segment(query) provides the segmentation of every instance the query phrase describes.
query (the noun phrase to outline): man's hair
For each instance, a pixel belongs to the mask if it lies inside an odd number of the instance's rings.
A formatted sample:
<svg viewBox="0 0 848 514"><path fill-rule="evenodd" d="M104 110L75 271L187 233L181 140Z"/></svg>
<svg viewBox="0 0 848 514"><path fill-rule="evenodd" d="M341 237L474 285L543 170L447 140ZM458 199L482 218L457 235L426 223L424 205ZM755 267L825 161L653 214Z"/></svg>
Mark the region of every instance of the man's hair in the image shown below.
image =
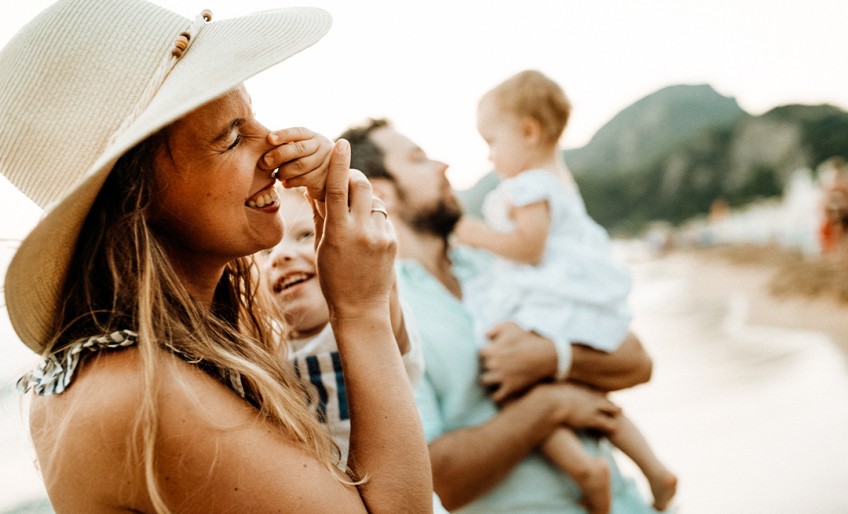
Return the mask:
<svg viewBox="0 0 848 514"><path fill-rule="evenodd" d="M385 153L370 137L375 130L391 127L391 123L385 119L371 119L360 126L351 127L338 137L349 140L351 148L351 167L362 171L369 179L382 178L393 182L399 199L399 203L403 204L416 192L407 190L397 183L396 179L388 170L385 165ZM461 208L456 200L444 198L428 209L422 210L401 209L396 215L416 231L439 235L446 239L452 232L462 213Z"/></svg>
<svg viewBox="0 0 848 514"><path fill-rule="evenodd" d="M556 144L561 136L567 124L571 110L571 105L562 88L554 81L537 70L525 70L514 75L497 85L482 97L481 101L490 98L494 100L499 108L520 118L528 117L538 121L542 129L544 140L550 144Z"/></svg>
<svg viewBox="0 0 848 514"><path fill-rule="evenodd" d="M351 147L351 168L358 169L370 179L379 178L394 180L394 178L385 167L384 160L384 152L371 140L371 134L377 129L389 127L390 121L382 119L370 119L364 125L351 127L342 133L338 138L347 140Z"/></svg>

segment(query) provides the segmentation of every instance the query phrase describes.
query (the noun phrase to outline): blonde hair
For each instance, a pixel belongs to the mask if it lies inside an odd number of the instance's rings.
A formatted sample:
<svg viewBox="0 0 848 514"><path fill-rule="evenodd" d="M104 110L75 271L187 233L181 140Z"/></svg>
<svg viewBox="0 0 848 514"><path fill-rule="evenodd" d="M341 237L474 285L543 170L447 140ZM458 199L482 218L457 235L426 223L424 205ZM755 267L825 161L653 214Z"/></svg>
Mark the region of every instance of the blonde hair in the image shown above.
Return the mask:
<svg viewBox="0 0 848 514"><path fill-rule="evenodd" d="M510 77L490 90L481 98L480 102L490 99L494 100L499 108L520 118L528 117L539 122L542 129L543 141L551 145L556 145L567 125L571 110L571 105L562 88L554 81L537 70L525 70Z"/></svg>
<svg viewBox="0 0 848 514"><path fill-rule="evenodd" d="M76 342L92 336L128 329L137 331L144 386L144 399L132 434L127 434L128 440L141 439L141 455L131 454L131 462L143 462L148 495L157 512L170 512L161 493L156 476L156 440L158 429L157 406L155 396L164 348L174 352L230 386L291 440L320 461L343 482L351 482L338 471L340 454L310 406L310 390L285 360L280 327L271 322L268 313L271 305L258 281L256 265L252 256L239 258L229 263L216 289L211 311L193 299L167 257L163 244L150 222L150 203L156 190L154 164L156 151L169 148L166 128L132 149L119 160L100 192L82 228L65 287L64 302L55 319L55 338L47 345L49 353L56 353Z"/></svg>

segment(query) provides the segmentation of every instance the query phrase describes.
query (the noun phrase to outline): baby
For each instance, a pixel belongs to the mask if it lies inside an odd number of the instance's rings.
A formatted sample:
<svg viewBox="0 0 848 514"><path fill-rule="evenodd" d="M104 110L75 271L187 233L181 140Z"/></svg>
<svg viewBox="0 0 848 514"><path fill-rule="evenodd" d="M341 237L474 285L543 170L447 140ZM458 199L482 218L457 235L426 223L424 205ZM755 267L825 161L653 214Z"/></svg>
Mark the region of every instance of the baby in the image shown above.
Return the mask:
<svg viewBox="0 0 848 514"><path fill-rule="evenodd" d="M486 198L482 207L486 222L465 216L459 223L455 232L458 242L493 252L496 262L465 291L466 302L478 323L479 341L494 325L511 320L525 329L535 331L555 342L559 359L557 377L563 380L568 374L571 342L584 344L602 351L614 351L625 337L632 318L627 303L631 280L627 269L614 259L606 231L588 216L581 196L557 146L570 114L570 105L560 86L538 71L523 71L505 81L481 97L477 113L478 130L489 147L489 157L502 181ZM564 429L556 431L541 447L549 459L577 482L584 494L584 502L591 514L608 513L611 501L608 464L587 454L574 433ZM607 435L610 441L635 461L648 479L654 498L654 509L665 510L676 491L677 478L659 461L635 425L621 414L615 430Z"/></svg>

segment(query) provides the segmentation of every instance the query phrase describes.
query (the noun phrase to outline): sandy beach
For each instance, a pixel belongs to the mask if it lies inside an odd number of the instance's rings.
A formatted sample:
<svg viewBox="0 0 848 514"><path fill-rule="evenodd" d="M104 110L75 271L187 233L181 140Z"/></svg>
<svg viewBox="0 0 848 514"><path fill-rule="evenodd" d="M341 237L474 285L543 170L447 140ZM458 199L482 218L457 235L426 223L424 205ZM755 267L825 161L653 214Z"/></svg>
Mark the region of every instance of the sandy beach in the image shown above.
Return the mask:
<svg viewBox="0 0 848 514"><path fill-rule="evenodd" d="M657 453L680 478L674 514L746 514L750 512L840 514L848 511L848 493L843 484L844 464L848 459L848 310L826 287L808 297L809 267L797 267L796 257L772 248L679 249L659 255L647 253L627 260L634 274L633 306L635 330L654 359L654 373L650 383L613 395L644 433ZM641 475L625 457L619 459L629 475L640 481Z"/></svg>
<svg viewBox="0 0 848 514"><path fill-rule="evenodd" d="M719 295L743 290L748 294L748 319L751 324L764 325L822 332L828 336L848 358L848 260L839 266L817 256L805 257L795 252L772 247L738 246L674 250L659 259L688 261L699 272L692 277L695 286Z"/></svg>

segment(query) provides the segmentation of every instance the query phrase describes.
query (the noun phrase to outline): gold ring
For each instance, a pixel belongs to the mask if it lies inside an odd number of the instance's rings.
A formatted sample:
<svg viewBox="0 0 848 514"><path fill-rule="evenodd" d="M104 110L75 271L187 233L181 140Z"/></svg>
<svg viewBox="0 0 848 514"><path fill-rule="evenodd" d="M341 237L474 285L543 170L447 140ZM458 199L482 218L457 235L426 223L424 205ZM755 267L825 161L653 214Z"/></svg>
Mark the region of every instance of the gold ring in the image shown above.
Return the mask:
<svg viewBox="0 0 848 514"><path fill-rule="evenodd" d="M388 214L386 209L382 207L372 207L370 212L373 213L378 212L382 214L388 218Z"/></svg>

